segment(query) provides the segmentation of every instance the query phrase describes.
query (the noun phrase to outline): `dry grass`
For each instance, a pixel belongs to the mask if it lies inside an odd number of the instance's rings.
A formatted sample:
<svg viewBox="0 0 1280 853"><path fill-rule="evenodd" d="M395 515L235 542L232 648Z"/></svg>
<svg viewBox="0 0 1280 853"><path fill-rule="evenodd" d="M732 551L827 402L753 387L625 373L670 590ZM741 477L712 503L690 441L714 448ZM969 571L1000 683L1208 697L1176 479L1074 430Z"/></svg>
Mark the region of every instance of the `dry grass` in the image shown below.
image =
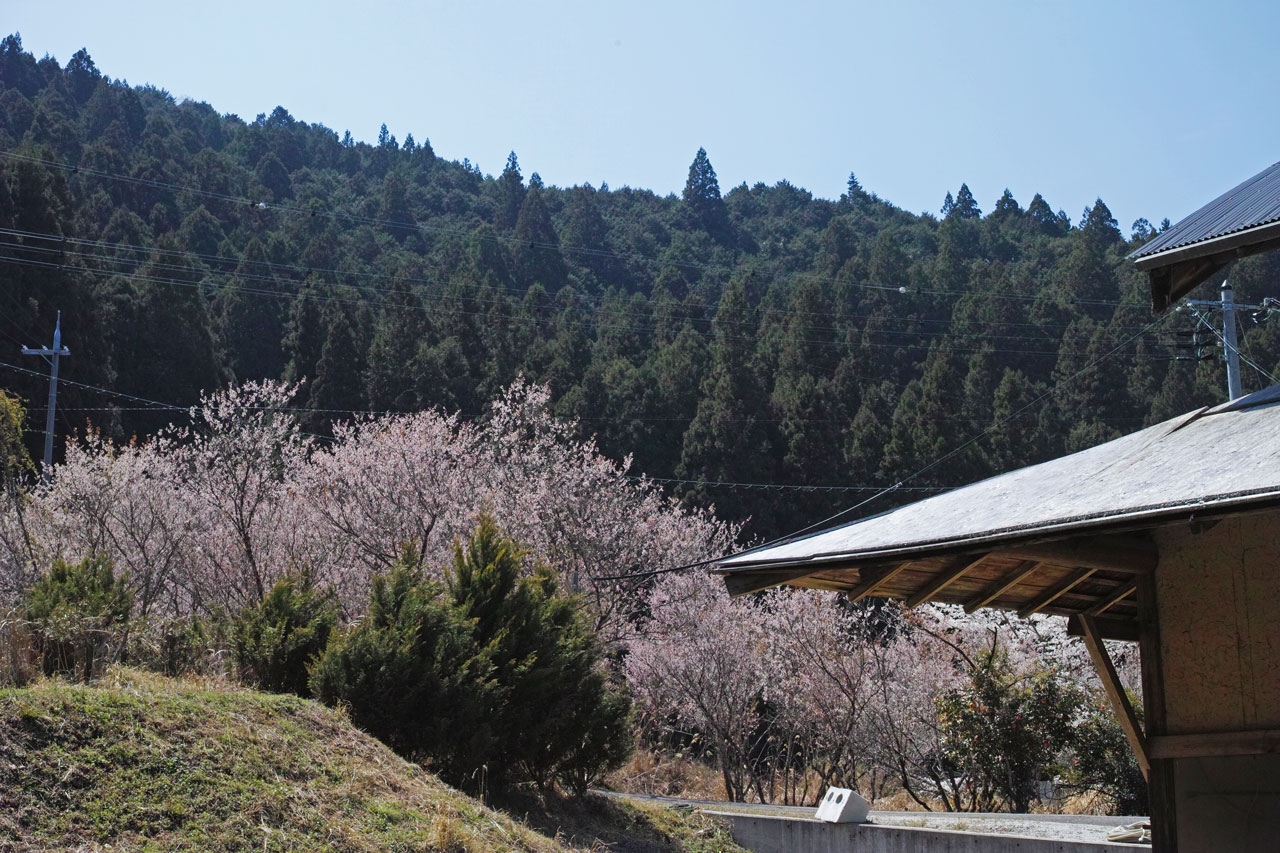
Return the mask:
<svg viewBox="0 0 1280 853"><path fill-rule="evenodd" d="M11 613L0 615L0 686L24 686L32 682L38 673L38 661L35 640L28 622Z"/></svg>
<svg viewBox="0 0 1280 853"><path fill-rule="evenodd" d="M447 786L353 727L342 714L296 697L261 694L209 678L174 679L116 667L93 687L41 680L28 687L0 690L0 850L261 851L563 851L598 847L593 837L570 845L543 834ZM633 808L620 816L634 824L657 824ZM665 844L634 849L685 850L670 831ZM593 805L576 806L589 814Z"/></svg>
<svg viewBox="0 0 1280 853"><path fill-rule="evenodd" d="M619 792L709 800L723 800L727 799L722 777L717 770L704 764L664 755L650 751L637 749L626 764L609 774L605 781L606 787Z"/></svg>

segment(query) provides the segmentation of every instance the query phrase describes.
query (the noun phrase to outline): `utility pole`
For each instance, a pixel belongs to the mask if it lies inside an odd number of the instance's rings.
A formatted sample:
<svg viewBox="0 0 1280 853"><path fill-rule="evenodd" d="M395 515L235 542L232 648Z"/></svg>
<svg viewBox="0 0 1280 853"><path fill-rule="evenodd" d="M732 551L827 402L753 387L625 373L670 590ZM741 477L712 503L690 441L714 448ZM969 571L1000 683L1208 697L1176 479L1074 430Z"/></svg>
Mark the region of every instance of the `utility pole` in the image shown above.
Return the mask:
<svg viewBox="0 0 1280 853"><path fill-rule="evenodd" d="M35 355L43 357L50 363L51 368L45 432L44 459L44 476L48 477L51 471L53 452L57 389L60 357L71 355L68 348L61 346L60 310L57 315L52 348L36 348L22 347L22 354L27 355Z"/></svg>
<svg viewBox="0 0 1280 853"><path fill-rule="evenodd" d="M1240 355L1238 344L1236 312L1242 310L1252 311L1254 321L1266 320L1280 305L1275 298L1266 297L1260 305L1238 303L1234 301L1232 285L1225 279L1220 288L1220 300L1185 300L1178 310L1189 310L1196 320L1221 340L1224 359L1226 366L1229 400L1234 400L1243 395L1240 371ZM1209 311L1219 311L1222 315L1222 333L1218 332L1214 323L1204 315ZM1192 345L1196 350L1196 356L1187 358L1203 359L1209 356L1202 353L1202 346L1197 338Z"/></svg>
<svg viewBox="0 0 1280 853"><path fill-rule="evenodd" d="M1223 347L1227 374L1229 401L1243 396L1240 376L1239 355L1237 344L1236 320L1232 286L1227 279L1221 286L1221 308L1223 319Z"/></svg>

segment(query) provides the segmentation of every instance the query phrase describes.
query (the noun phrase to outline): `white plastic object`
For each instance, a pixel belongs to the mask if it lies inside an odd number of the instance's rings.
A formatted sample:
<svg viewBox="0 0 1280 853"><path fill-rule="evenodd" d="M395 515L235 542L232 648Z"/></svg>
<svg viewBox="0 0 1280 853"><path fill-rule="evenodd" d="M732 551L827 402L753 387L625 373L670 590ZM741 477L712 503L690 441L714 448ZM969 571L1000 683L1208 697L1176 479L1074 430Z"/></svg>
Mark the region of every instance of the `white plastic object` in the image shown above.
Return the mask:
<svg viewBox="0 0 1280 853"><path fill-rule="evenodd" d="M831 786L819 805L816 815L817 820L833 823L849 823L865 822L869 812L869 802L852 790Z"/></svg>

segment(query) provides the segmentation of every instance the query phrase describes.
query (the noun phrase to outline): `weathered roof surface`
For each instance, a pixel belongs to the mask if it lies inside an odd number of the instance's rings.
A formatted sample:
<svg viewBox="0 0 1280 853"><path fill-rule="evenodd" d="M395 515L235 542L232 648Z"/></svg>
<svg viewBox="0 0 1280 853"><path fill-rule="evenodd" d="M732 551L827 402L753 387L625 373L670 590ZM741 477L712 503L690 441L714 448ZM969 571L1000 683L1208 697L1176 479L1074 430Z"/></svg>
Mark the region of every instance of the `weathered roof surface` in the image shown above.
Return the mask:
<svg viewBox="0 0 1280 853"><path fill-rule="evenodd" d="M1280 220L1280 163L1276 163L1205 205L1133 252L1130 257L1137 259L1246 230Z"/></svg>
<svg viewBox="0 0 1280 853"><path fill-rule="evenodd" d="M1153 308L1157 312L1165 310L1195 287L1219 274L1230 263L1239 257L1280 248L1280 163L1276 163L1210 202L1130 254L1138 268L1149 273Z"/></svg>
<svg viewBox="0 0 1280 853"><path fill-rule="evenodd" d="M1217 407L1187 414L1087 450L1004 474L831 530L723 560L716 566L723 574L754 568L792 568L926 557L971 546L976 549L1125 522L1156 522L1196 511L1216 511L1280 499L1280 389L1278 385Z"/></svg>

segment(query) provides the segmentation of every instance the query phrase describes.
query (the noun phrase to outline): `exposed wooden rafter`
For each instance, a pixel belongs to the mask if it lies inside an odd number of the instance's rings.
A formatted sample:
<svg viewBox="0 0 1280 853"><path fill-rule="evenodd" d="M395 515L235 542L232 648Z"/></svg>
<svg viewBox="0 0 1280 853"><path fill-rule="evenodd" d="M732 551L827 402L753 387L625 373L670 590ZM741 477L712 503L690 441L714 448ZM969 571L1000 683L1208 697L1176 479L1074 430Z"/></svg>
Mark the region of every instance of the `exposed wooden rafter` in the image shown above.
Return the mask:
<svg viewBox="0 0 1280 853"><path fill-rule="evenodd" d="M732 597L755 593L818 573L822 568L808 567L804 568L779 569L734 573L727 574L724 578L727 590Z"/></svg>
<svg viewBox="0 0 1280 853"><path fill-rule="evenodd" d="M1140 626L1136 620L1102 616L1094 617L1097 632L1102 639L1109 640L1115 640L1135 643L1140 641ZM1067 632L1068 636L1083 637L1084 631L1080 621L1081 616L1086 614L1075 614L1068 617Z"/></svg>
<svg viewBox="0 0 1280 853"><path fill-rule="evenodd" d="M1099 569L1090 567L1078 569L1056 586L1026 604L1017 611L1020 617L1025 618L1040 611L1095 573Z"/></svg>
<svg viewBox="0 0 1280 853"><path fill-rule="evenodd" d="M846 593L850 602L856 602L870 595L883 583L889 580L905 570L910 563L904 562L889 567L876 570L871 570L866 572L860 582Z"/></svg>
<svg viewBox="0 0 1280 853"><path fill-rule="evenodd" d="M975 568L985 560L988 555L984 554L975 560L957 560L955 565L948 570L943 571L929 579L925 584L908 598L905 603L906 607L913 608L928 601L967 572Z"/></svg>
<svg viewBox="0 0 1280 853"><path fill-rule="evenodd" d="M964 605L965 613L972 613L982 607L986 606L1038 570L1042 564L1039 560L1025 560L1001 578L994 582Z"/></svg>
<svg viewBox="0 0 1280 853"><path fill-rule="evenodd" d="M1157 760L1270 754L1280 753L1280 729L1203 733L1157 736L1149 740L1150 757Z"/></svg>
<svg viewBox="0 0 1280 853"><path fill-rule="evenodd" d="M1109 595L1101 599L1086 612L1088 616L1095 617L1100 616L1113 606L1136 592L1138 582L1134 581L1122 586Z"/></svg>

